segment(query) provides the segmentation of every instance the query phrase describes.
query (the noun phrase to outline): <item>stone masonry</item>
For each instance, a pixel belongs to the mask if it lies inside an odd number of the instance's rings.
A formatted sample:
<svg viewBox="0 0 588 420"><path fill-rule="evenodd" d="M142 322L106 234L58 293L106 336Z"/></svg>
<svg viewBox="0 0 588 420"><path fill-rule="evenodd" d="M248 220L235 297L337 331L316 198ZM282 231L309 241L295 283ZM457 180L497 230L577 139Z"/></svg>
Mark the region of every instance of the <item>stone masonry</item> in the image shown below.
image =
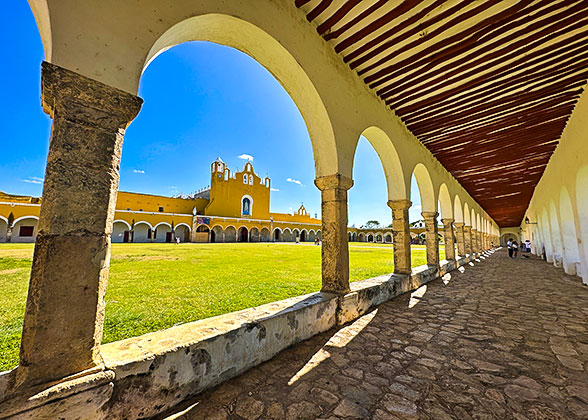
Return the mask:
<svg viewBox="0 0 588 420"><path fill-rule="evenodd" d="M272 360L180 407L184 414L177 418L194 420L243 419L390 419L468 420L472 419L571 420L588 418L588 288L582 286L578 280L536 258L511 260L502 251L466 267L463 273L455 271L409 295L405 295L385 303L348 326L316 336L283 352Z"/></svg>

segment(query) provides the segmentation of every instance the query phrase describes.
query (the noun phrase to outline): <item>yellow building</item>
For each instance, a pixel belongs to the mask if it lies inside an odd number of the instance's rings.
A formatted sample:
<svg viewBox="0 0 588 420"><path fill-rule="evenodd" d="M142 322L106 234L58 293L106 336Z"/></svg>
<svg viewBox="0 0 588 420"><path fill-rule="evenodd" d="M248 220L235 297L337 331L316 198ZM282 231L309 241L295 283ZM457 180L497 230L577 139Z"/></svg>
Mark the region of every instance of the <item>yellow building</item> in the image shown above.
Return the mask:
<svg viewBox="0 0 588 420"><path fill-rule="evenodd" d="M211 185L188 197L171 197L118 191L116 209L111 242L171 242L178 238L183 242L226 242L311 241L320 236L321 220L309 216L303 204L295 214L270 213L271 181L269 177L262 178L255 174L251 161L245 164L243 171L232 173L219 157L211 166ZM41 198L11 195L0 193L0 242L33 242L36 237Z"/></svg>

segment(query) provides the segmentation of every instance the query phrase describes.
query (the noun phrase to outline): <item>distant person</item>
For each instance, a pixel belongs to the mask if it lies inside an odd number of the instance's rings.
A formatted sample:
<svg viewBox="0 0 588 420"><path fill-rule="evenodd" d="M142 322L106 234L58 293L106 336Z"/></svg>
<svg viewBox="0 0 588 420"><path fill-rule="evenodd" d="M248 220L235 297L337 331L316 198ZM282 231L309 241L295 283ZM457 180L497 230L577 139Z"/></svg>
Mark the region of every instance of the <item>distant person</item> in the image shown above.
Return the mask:
<svg viewBox="0 0 588 420"><path fill-rule="evenodd" d="M513 257L513 251L514 253L513 246L513 240L509 238L507 242L508 257L512 259Z"/></svg>
<svg viewBox="0 0 588 420"><path fill-rule="evenodd" d="M513 259L519 258L518 257L519 245L517 241L516 240L512 242L513 255Z"/></svg>
<svg viewBox="0 0 588 420"><path fill-rule="evenodd" d="M176 237L175 239L175 243L176 245L180 244L180 237Z"/></svg>
<svg viewBox="0 0 588 420"><path fill-rule="evenodd" d="M531 242L528 238L525 242L526 248L526 252L531 252Z"/></svg>

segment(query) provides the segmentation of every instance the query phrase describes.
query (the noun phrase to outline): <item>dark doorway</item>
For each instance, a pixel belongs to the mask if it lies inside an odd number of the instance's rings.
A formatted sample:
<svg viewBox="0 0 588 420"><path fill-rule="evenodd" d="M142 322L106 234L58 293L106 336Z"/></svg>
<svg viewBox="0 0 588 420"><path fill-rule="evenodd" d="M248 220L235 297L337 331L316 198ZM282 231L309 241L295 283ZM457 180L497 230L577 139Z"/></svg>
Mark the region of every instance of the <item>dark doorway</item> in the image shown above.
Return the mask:
<svg viewBox="0 0 588 420"><path fill-rule="evenodd" d="M239 241L242 242L248 242L248 232L247 228L243 227L242 226L239 230Z"/></svg>
<svg viewBox="0 0 588 420"><path fill-rule="evenodd" d="M166 242L170 243L171 241L172 243L172 232L166 232Z"/></svg>
<svg viewBox="0 0 588 420"><path fill-rule="evenodd" d="M124 231L124 235L123 240L124 243L128 243L129 241L129 231L127 230L128 231Z"/></svg>
<svg viewBox="0 0 588 420"><path fill-rule="evenodd" d="M274 241L279 241L280 239L280 231L281 230L277 229L274 232Z"/></svg>
<svg viewBox="0 0 588 420"><path fill-rule="evenodd" d="M210 242L213 243L215 242L215 234L214 230L211 230L210 233Z"/></svg>
<svg viewBox="0 0 588 420"><path fill-rule="evenodd" d="M305 242L306 240L306 231L303 230L300 234L300 240L301 242Z"/></svg>

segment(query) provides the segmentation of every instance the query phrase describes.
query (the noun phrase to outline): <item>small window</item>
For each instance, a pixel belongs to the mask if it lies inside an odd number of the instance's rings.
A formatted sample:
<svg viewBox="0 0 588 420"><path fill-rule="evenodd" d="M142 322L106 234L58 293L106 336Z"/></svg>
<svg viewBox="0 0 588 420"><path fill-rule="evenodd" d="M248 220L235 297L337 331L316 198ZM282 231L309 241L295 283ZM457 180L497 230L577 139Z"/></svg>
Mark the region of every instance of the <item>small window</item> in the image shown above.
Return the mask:
<svg viewBox="0 0 588 420"><path fill-rule="evenodd" d="M143 211L142 207L141 209L140 207L139 211Z"/></svg>
<svg viewBox="0 0 588 420"><path fill-rule="evenodd" d="M253 176L251 175L249 175L249 185L253 185Z"/></svg>
<svg viewBox="0 0 588 420"><path fill-rule="evenodd" d="M33 235L34 230L34 226L20 226L19 235L21 237L32 237Z"/></svg>
<svg viewBox="0 0 588 420"><path fill-rule="evenodd" d="M130 211L130 208L125 209L128 211Z"/></svg>
<svg viewBox="0 0 588 420"><path fill-rule="evenodd" d="M244 174L243 177L243 183L246 184L248 183L248 178L247 174Z"/></svg>
<svg viewBox="0 0 588 420"><path fill-rule="evenodd" d="M211 170L214 174L215 170L216 164L214 163L213 162L211 169Z"/></svg>
<svg viewBox="0 0 588 420"><path fill-rule="evenodd" d="M267 188L269 188L270 184L270 181L267 177L265 183Z"/></svg>
<svg viewBox="0 0 588 420"><path fill-rule="evenodd" d="M228 180L229 175L229 171L227 170L225 170L224 173L224 180Z"/></svg>
<svg viewBox="0 0 588 420"><path fill-rule="evenodd" d="M164 207L162 206L159 207L159 212L164 212Z"/></svg>
<svg viewBox="0 0 588 420"><path fill-rule="evenodd" d="M222 164L218 164L218 166L217 171L222 173L223 171L223 166Z"/></svg>

